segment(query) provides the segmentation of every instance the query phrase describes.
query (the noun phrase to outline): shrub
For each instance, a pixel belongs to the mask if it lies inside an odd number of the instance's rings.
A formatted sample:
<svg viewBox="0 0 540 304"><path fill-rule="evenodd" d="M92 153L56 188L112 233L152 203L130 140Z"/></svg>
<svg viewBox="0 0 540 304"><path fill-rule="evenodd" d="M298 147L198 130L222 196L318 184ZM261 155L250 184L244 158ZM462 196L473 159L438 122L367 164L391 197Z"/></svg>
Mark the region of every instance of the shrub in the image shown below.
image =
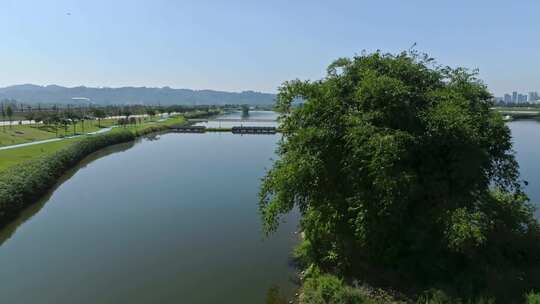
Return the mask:
<svg viewBox="0 0 540 304"><path fill-rule="evenodd" d="M540 304L540 294L538 293L529 293L526 297L526 303L529 304Z"/></svg>
<svg viewBox="0 0 540 304"><path fill-rule="evenodd" d="M419 304L491 304L495 303L494 299L481 297L475 300L470 300L464 301L460 299L453 298L448 295L443 291L438 289L432 289L425 292L418 299L416 303Z"/></svg>
<svg viewBox="0 0 540 304"><path fill-rule="evenodd" d="M345 285L342 280L332 275L327 274L321 275L316 274L306 279L306 280L303 286L303 290L302 303L309 304L375 304L375 302L364 297L358 289L355 289Z"/></svg>

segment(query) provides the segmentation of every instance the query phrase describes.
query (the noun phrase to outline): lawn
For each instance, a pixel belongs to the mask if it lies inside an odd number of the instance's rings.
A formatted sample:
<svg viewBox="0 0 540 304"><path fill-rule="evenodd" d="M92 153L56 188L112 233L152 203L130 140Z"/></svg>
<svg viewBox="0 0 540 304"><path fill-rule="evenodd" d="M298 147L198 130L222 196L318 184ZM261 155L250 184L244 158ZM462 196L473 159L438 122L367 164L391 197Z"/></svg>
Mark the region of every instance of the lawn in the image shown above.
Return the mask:
<svg viewBox="0 0 540 304"><path fill-rule="evenodd" d="M42 124L28 125L22 125L0 126L0 147L31 142L36 141L49 139L57 137L71 136L75 134L82 134L94 132L100 130L100 128L109 127L117 124L117 119L110 119L108 120L102 120L99 124L97 120L87 120L84 122L79 122L74 125L68 125L66 130L63 125L57 129L53 126L47 126ZM143 121L143 125L147 123L155 122L158 118L145 118ZM169 119L173 120L174 118Z"/></svg>
<svg viewBox="0 0 540 304"><path fill-rule="evenodd" d="M28 125L22 125L2 126L0 128L0 147L5 146L31 142L59 137L70 136L74 134L74 130L78 135L83 133L83 122L79 122L74 125L68 125L67 132L63 126L58 128L58 130L53 126L47 126L42 124ZM100 128L97 121L84 121L84 133L94 132L99 130ZM116 124L116 120L104 120L100 122L101 128L110 126Z"/></svg>
<svg viewBox="0 0 540 304"><path fill-rule="evenodd" d="M76 142L80 138L74 138L53 142L40 144L12 149L4 150L0 150L0 171L12 166L28 160L34 159L38 157L44 156L55 152L59 150L69 144Z"/></svg>

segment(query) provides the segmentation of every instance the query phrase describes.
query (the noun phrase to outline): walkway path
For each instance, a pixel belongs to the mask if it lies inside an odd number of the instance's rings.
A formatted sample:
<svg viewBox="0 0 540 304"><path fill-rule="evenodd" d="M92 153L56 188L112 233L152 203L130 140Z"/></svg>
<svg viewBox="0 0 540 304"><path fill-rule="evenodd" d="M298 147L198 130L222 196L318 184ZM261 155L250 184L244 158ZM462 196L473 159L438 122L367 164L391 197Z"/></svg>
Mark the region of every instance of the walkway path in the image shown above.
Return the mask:
<svg viewBox="0 0 540 304"><path fill-rule="evenodd" d="M113 127L104 128L97 131L88 133L70 136L68 136L61 138L55 138L44 140L30 142L26 143L7 146L0 147L0 151L3 150L13 149L23 147L40 144L58 141L66 139L74 138L86 135L92 135L105 133L109 131L113 128L118 127L116 126L111 126ZM162 122L168 120L172 115L162 115L163 118L160 119L156 122ZM132 115L129 117L141 117L148 116L145 114L143 115ZM151 123L156 123L154 122L148 122ZM171 114L175 114L177 113L173 113ZM114 118L114 115L113 117L110 118Z"/></svg>
<svg viewBox="0 0 540 304"><path fill-rule="evenodd" d="M0 147L0 150L6 150L18 148L23 147L40 144L59 141L61 140L80 137L81 136L88 135L101 134L109 131L116 126L105 128L104 128L98 131L82 134L70 136L59 138L55 138L44 140L30 142L26 143L7 146Z"/></svg>

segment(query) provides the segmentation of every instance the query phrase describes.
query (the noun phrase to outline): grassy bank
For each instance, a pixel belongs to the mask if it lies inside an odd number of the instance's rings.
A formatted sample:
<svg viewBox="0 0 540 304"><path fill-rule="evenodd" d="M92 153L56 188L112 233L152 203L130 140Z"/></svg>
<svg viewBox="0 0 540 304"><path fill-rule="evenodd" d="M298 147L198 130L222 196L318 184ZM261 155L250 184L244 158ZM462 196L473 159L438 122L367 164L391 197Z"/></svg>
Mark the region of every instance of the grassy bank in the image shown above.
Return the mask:
<svg viewBox="0 0 540 304"><path fill-rule="evenodd" d="M528 119L539 119L540 117L540 108L532 107L494 107L493 110L498 112L502 114L504 116L510 116L513 120Z"/></svg>
<svg viewBox="0 0 540 304"><path fill-rule="evenodd" d="M414 297L408 297L391 290L373 287L354 280L346 280L332 274L324 273L315 268L308 269L302 273L304 273L301 291L298 297L297 302L301 304L487 304L504 303L506 302L497 301L493 298L480 296L475 299L469 299L465 300L458 297L453 297L438 289L430 289L425 291ZM523 295L523 297L520 301L511 303L540 304L540 294L531 292Z"/></svg>
<svg viewBox="0 0 540 304"><path fill-rule="evenodd" d="M36 158L45 156L54 153L67 146L80 140L80 138L75 138L71 139L67 139L59 141L29 146L6 150L0 150L0 172L8 168Z"/></svg>
<svg viewBox="0 0 540 304"><path fill-rule="evenodd" d="M10 167L21 163L52 154L69 145L80 141L83 137L79 137L80 138L65 139L55 142L46 143L13 149L7 150L0 150L0 171L4 170ZM134 132L147 132L146 130L160 129L165 128L173 124L181 124L186 122L185 118L181 116L177 116L166 121L160 122L148 122L143 124L131 125L125 127L121 127L113 129L108 133L114 133L123 130L128 130Z"/></svg>
<svg viewBox="0 0 540 304"><path fill-rule="evenodd" d="M58 178L88 155L108 146L133 140L138 137L151 133L167 130L170 125L186 122L183 117L177 117L163 122L143 124L116 128L107 133L96 135L91 135L44 144L35 145L11 150L0 151L0 228L14 218L27 206L35 202L43 195L57 182Z"/></svg>
<svg viewBox="0 0 540 304"><path fill-rule="evenodd" d="M102 120L100 124L96 121L87 120L83 123L79 122L74 125L68 125L67 129L63 127L58 128L42 124L20 125L4 126L0 127L0 147L25 143L42 140L53 139L51 138L70 136L77 134L83 134L97 131L105 127L109 127L116 124L117 120Z"/></svg>

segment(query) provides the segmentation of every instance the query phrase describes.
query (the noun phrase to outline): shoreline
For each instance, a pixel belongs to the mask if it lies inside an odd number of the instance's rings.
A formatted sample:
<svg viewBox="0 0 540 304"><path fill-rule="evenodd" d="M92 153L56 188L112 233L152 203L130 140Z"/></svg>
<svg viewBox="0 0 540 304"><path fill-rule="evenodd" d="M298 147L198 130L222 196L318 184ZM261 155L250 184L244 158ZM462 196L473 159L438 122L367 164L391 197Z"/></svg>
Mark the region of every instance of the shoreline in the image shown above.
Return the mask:
<svg viewBox="0 0 540 304"><path fill-rule="evenodd" d="M115 128L114 132L104 132L91 135L79 136L80 140L70 143L51 154L37 157L9 167L0 172L0 229L3 229L19 216L27 208L33 205L54 186L61 177L75 167L88 156L105 148L115 145L133 141L144 136L169 130L172 124L167 122L162 124L153 124L145 126L140 129ZM50 142L62 140L61 138Z"/></svg>

